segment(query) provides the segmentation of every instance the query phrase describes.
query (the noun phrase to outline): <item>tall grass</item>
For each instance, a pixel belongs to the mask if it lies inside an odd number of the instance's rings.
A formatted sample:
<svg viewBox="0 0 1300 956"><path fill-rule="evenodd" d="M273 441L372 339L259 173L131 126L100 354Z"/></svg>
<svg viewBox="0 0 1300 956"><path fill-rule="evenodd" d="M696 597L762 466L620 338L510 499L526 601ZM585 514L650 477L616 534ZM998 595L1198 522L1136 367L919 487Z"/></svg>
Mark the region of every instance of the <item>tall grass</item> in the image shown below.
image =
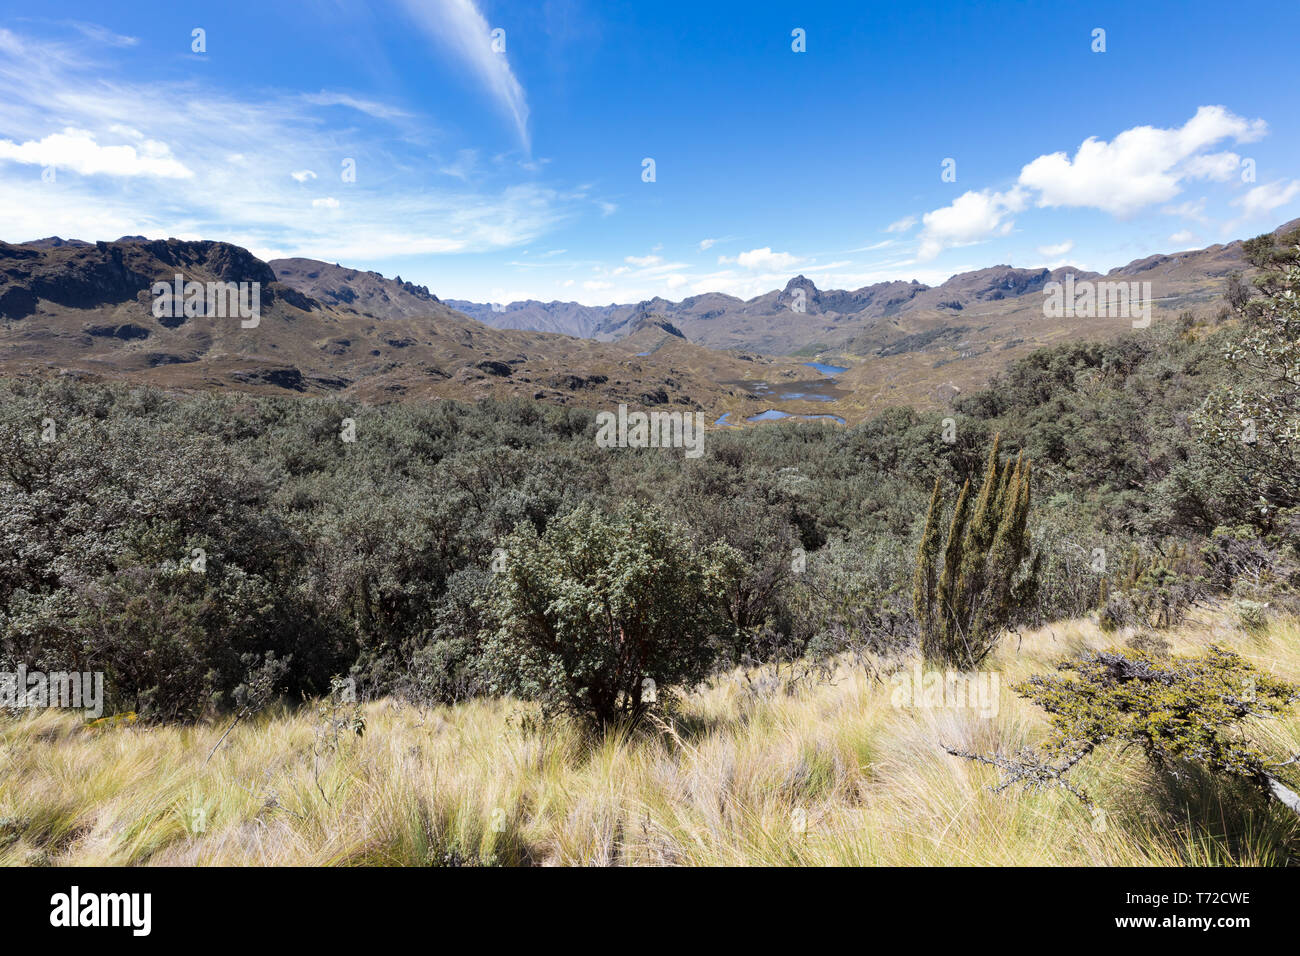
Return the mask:
<svg viewBox="0 0 1300 956"><path fill-rule="evenodd" d="M990 793L995 771L945 754L941 743L980 752L1017 750L1044 734L1043 715L1007 689L1015 681L1081 649L1117 643L1088 623L1075 621L1007 638L988 663L1002 684L996 716L965 708L894 706L892 684L846 662L828 682L757 696L737 673L687 697L682 714L671 724L593 740L569 725L536 728L519 702L487 699L428 711L385 700L366 705L366 733L344 737L337 753L319 756L312 708L267 713L233 731L209 763L203 762L225 725L93 728L72 715L50 712L0 720L0 862L7 864L468 865L491 864L768 865L1271 865L1300 859L1300 827L1293 815L1195 771L1174 780L1157 776L1135 752L1105 751L1080 768L1079 780L1106 814L1098 819L1063 791ZM1166 635L1176 652L1222 642L1278 676L1300 679L1300 625L1288 619L1252 636L1206 614ZM1282 757L1300 752L1300 717L1252 727L1253 736Z"/></svg>

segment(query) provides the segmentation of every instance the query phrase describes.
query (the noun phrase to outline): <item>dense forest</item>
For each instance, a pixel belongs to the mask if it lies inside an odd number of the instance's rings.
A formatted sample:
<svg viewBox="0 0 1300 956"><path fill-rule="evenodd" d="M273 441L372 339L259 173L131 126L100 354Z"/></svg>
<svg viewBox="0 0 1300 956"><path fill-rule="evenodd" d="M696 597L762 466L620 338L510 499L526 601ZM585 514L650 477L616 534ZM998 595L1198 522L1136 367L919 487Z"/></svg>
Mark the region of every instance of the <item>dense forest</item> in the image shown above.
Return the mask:
<svg viewBox="0 0 1300 956"><path fill-rule="evenodd" d="M722 667L769 660L814 662L859 649L904 650L920 640L913 592L918 550L937 488L947 502L964 482L979 483L996 436L1001 457L1033 462L1025 546L1036 570L1033 597L1011 609L1008 626L1097 613L1108 626L1169 624L1195 601L1220 601L1245 619L1289 604L1297 581L1296 539L1297 237L1247 243L1260 275L1250 283L1234 276L1218 321L1165 323L1106 343L1074 343L1036 352L944 411L890 410L855 428L800 423L710 430L699 460L672 449L598 448L595 412L518 401L357 406L329 400L199 394L33 379L0 383L0 663L44 671L103 670L114 710L156 720L193 720L240 707L259 686L293 699L328 693L333 676L352 677L360 694L440 702L508 692L605 719L642 707L639 675L663 673L658 700Z"/></svg>

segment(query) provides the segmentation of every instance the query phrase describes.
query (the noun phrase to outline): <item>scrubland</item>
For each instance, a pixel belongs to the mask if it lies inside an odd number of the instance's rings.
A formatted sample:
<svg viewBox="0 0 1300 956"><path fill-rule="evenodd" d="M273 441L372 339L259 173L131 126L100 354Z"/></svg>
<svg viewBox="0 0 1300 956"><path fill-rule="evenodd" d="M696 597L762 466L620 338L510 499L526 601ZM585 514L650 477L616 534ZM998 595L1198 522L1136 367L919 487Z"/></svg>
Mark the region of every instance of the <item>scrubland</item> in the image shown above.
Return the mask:
<svg viewBox="0 0 1300 956"><path fill-rule="evenodd" d="M270 710L235 728L208 761L207 757L230 722L150 726L47 711L0 721L0 863L23 865L1284 865L1300 856L1300 820L1249 792L1188 767L1173 775L1156 773L1137 752L1103 748L1076 775L1102 812L1095 815L1063 790L993 792L997 771L946 754L943 744L982 753L1012 752L1044 736L1043 714L1010 690L1015 681L1085 649L1117 646L1125 639L1083 619L1008 635L985 666L999 681L996 714L968 706L903 706L896 690L914 662L840 659L831 675L819 678L794 669L731 672L686 695L676 715L600 737L567 722L542 723L528 705L503 697L422 709L389 698L364 703L365 732L329 732L316 702ZM1173 652L1192 652L1218 642L1278 677L1300 679L1300 622L1286 617L1248 633L1215 612L1197 612L1179 627L1159 634ZM1250 737L1281 760L1300 752L1300 716L1249 726Z"/></svg>

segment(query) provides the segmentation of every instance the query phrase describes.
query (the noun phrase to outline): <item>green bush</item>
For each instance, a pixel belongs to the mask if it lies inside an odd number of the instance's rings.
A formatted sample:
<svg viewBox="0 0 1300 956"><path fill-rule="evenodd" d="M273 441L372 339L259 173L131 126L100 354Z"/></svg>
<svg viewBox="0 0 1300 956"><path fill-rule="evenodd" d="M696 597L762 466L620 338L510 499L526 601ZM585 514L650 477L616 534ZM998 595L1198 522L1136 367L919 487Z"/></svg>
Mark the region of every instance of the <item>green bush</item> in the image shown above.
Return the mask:
<svg viewBox="0 0 1300 956"><path fill-rule="evenodd" d="M1089 652L1077 659L1061 661L1056 674L1034 675L1013 690L1046 710L1053 730L1044 743L1012 757L976 755L948 748L950 753L996 766L1006 774L997 790L1019 783L1029 788L1062 786L1088 804L1089 798L1069 780L1069 772L1104 743L1137 746L1157 770L1169 772L1182 762L1197 763L1210 772L1246 781L1264 793L1285 794L1276 763L1243 735L1248 719L1276 718L1300 698L1300 688L1259 670L1231 651L1214 646L1198 656L1161 656L1134 650Z"/></svg>
<svg viewBox="0 0 1300 956"><path fill-rule="evenodd" d="M1013 464L999 459L999 437L994 437L983 481L973 506L970 502L970 481L960 490L945 537L941 532L942 512L941 483L936 479L917 556L913 602L921 636L921 651L929 662L973 669L992 650L1005 627L1030 603L1041 559L1029 557L1029 541L1026 528L1030 504L1030 466L1021 453Z"/></svg>
<svg viewBox="0 0 1300 956"><path fill-rule="evenodd" d="M499 624L488 641L484 659L493 676L492 688L540 702L546 715L569 714L600 728L640 718L652 704L669 705L675 690L707 678L720 649L730 637L723 582L737 558L727 547L693 548L686 533L658 512L625 505L609 518L586 505L551 523L542 537L527 526L507 540L505 569L497 575L491 604Z"/></svg>

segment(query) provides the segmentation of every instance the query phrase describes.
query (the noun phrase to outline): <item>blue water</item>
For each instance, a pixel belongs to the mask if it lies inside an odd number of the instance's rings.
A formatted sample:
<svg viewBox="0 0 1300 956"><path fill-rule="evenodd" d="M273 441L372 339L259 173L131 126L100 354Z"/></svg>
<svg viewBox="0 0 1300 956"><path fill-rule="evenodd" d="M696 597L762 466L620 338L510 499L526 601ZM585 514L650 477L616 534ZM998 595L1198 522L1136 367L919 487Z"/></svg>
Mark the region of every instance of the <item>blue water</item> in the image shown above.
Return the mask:
<svg viewBox="0 0 1300 956"><path fill-rule="evenodd" d="M848 367L840 367L817 362L805 362L804 365L814 368L823 374L830 376L839 374L848 371Z"/></svg>
<svg viewBox="0 0 1300 956"><path fill-rule="evenodd" d="M734 427L735 423L725 421L729 417L731 413L725 413L715 421L715 425L729 426Z"/></svg>
<svg viewBox="0 0 1300 956"><path fill-rule="evenodd" d="M638 357L643 357L648 356L652 353L648 351L646 352L636 353L637 358Z"/></svg>
<svg viewBox="0 0 1300 956"><path fill-rule="evenodd" d="M755 422L777 420L793 417L809 420L820 419L830 419L840 424L845 424L845 419L838 416L826 414L814 415L801 415L793 416L789 413L773 409L769 409L757 415L747 418L747 422Z"/></svg>
<svg viewBox="0 0 1300 956"><path fill-rule="evenodd" d="M810 401L827 402L835 400L831 396L822 394L810 393L785 393L778 398L784 401L801 399Z"/></svg>

